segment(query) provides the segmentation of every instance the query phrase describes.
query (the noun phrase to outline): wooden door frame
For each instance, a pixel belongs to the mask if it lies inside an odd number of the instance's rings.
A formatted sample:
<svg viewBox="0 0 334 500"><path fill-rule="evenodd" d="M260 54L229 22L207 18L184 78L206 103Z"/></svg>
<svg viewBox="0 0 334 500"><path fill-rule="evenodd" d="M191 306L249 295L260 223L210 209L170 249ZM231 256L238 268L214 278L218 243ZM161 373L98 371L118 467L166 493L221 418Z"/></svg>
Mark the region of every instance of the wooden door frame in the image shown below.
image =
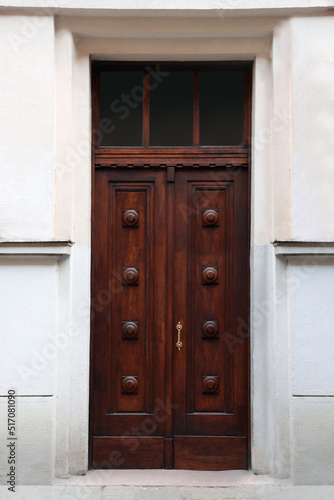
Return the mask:
<svg viewBox="0 0 334 500"><path fill-rule="evenodd" d="M95 203L95 171L104 168L137 168L162 167L167 169L167 206L170 216L167 222L167 239L168 243L167 256L168 267L173 265L174 217L174 180L175 168L197 167L210 168L214 165L233 172L237 169L248 169L248 255L250 255L251 152L252 80L253 63L249 61L213 62L130 62L115 62L91 61L92 111L92 218L91 231L93 231L95 219L94 209ZM147 131L148 123L144 120L143 134L144 142L144 147L102 147L98 145L99 115L99 71L107 69L116 69L142 68L158 65L161 71L183 68L200 70L204 69L217 70L240 69L245 70L244 101L244 146L228 146L210 147L206 146L172 147L147 147L148 135ZM89 465L91 469L92 449L92 407L93 337L94 339L93 316L91 313L89 404ZM250 341L249 334L246 339L248 364L247 368L248 378L248 452L247 463L251 465L250 384ZM172 355L173 343L171 338L170 342L166 342L166 355L171 364L170 369L165 371L170 375L166 379L166 395L172 394ZM167 330L174 327L173 307L171 298L173 285L169 279L167 294ZM165 439L172 441L173 429L172 415L166 420L166 430ZM250 324L250 273L247 274L248 327ZM171 464L172 446L166 449L165 458ZM93 314L94 298L92 294L93 289L91 285L91 310ZM91 265L91 284L94 279L93 265ZM148 110L148 105L144 98L144 109ZM92 247L94 241L92 236Z"/></svg>

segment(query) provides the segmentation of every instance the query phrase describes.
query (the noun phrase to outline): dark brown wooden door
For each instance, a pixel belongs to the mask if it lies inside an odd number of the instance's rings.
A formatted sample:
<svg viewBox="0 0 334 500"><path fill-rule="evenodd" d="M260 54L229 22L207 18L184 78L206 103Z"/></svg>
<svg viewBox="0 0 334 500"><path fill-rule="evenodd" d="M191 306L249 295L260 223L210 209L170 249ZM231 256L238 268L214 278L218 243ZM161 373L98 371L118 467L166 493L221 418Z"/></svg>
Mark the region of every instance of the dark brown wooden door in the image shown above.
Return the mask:
<svg viewBox="0 0 334 500"><path fill-rule="evenodd" d="M100 168L95 175L93 225L91 419L91 465L96 468L170 468L206 470L243 469L248 467L248 339L247 330L249 306L248 176L246 168L172 168ZM180 332L181 348L176 346L178 321L183 326Z"/></svg>
<svg viewBox="0 0 334 500"><path fill-rule="evenodd" d="M247 200L247 172L237 171L233 176L225 172L192 169L177 172L175 186L175 268L173 277L175 288L175 317L183 326L181 333L182 347L180 351L174 350L174 400L177 406L174 415L174 467L180 469L226 469L247 468L247 387L248 358L246 343L233 343L233 337L237 336L238 318L244 318L247 324L248 274Z"/></svg>

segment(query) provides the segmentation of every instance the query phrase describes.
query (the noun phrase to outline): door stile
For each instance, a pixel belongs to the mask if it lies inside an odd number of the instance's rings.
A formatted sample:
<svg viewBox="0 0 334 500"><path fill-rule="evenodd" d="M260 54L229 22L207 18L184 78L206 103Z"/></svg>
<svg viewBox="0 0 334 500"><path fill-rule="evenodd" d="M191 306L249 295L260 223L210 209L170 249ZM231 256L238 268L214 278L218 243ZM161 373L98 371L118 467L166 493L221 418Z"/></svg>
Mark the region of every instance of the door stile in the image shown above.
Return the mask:
<svg viewBox="0 0 334 500"><path fill-rule="evenodd" d="M165 416L166 420L165 427L165 468L169 469L173 468L173 436L174 432L173 419L173 410L174 406L173 391L173 363L174 333L174 302L173 298L175 277L174 258L174 233L175 227L174 220L175 216L174 211L174 204L175 186L174 182L175 174L175 167L167 167L167 256L166 279L167 307L167 321L166 350L166 380L165 395L166 399L165 404L166 411Z"/></svg>
<svg viewBox="0 0 334 500"><path fill-rule="evenodd" d="M108 212L107 208L108 194L108 187L104 181L104 176L100 175L95 177L95 187L98 192L103 194L100 196L95 196L94 211L95 223L92 227L92 238L95 243L94 252L95 257L92 261L92 276L91 315L94 334L91 341L92 371L91 369L94 393L95 411L91 413L91 426L97 434L104 435L106 427L104 415L105 397L107 382L105 375L106 369L106 362L99 363L93 362L96 356L103 352L107 328L106 307L101 307L97 300L100 290L107 290L107 259L102 257L107 254L108 241L107 234Z"/></svg>
<svg viewBox="0 0 334 500"><path fill-rule="evenodd" d="M242 171L243 175L239 175L239 184L235 191L235 205L240 209L235 211L235 227L244 227L244 231L238 232L238 238L235 238L234 253L234 260L239 263L234 269L234 283L235 283L233 304L236 311L238 311L238 316L234 315L235 332L229 347L234 351L234 358L238 360L234 368L234 372L236 393L235 395L237 408L240 401L247 401L247 411L235 411L235 427L246 436L248 435L249 409L249 342L249 296L250 280L249 257L249 226L248 215L246 221L241 214L249 214L248 187L248 175ZM247 380L247 384L238 384L238 379Z"/></svg>
<svg viewBox="0 0 334 500"><path fill-rule="evenodd" d="M187 263L185 257L187 253L187 231L184 231L184 221L187 225L187 182L180 182L180 176L178 176L178 180L175 186L175 242L174 247L175 251L174 258L175 265L174 270L175 276L174 285L175 309L173 330L174 386L175 409L174 416L174 434L186 434L186 362L188 343L187 338L190 333L187 321L187 309L186 305L187 289ZM181 335L182 347L179 351L176 346L177 336L176 325L179 321L182 325Z"/></svg>

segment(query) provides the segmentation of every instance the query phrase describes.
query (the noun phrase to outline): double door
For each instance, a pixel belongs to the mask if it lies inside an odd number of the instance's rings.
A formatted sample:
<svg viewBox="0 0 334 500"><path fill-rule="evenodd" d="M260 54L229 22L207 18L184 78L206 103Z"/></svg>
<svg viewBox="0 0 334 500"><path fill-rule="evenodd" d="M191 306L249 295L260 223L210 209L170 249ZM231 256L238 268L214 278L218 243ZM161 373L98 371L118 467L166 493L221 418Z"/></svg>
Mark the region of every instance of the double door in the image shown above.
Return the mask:
<svg viewBox="0 0 334 500"><path fill-rule="evenodd" d="M248 222L248 174L246 168L168 168L99 168L95 177L93 223L92 291L91 406L90 434L91 464L93 468L167 468L209 470L248 469L248 399L249 395L248 372L249 259Z"/></svg>

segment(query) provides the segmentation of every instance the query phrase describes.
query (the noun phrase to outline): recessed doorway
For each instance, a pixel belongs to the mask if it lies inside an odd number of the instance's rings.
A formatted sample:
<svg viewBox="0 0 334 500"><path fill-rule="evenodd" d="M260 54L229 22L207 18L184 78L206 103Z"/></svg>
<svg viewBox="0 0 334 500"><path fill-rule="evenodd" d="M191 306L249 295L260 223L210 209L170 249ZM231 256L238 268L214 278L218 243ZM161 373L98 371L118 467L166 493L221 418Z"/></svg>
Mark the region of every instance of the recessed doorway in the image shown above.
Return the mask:
<svg viewBox="0 0 334 500"><path fill-rule="evenodd" d="M93 172L92 265L92 317L90 435L91 467L96 468L167 468L209 470L248 469L249 462L249 196L251 65L247 63L182 64L150 63L99 63L93 63Z"/></svg>

